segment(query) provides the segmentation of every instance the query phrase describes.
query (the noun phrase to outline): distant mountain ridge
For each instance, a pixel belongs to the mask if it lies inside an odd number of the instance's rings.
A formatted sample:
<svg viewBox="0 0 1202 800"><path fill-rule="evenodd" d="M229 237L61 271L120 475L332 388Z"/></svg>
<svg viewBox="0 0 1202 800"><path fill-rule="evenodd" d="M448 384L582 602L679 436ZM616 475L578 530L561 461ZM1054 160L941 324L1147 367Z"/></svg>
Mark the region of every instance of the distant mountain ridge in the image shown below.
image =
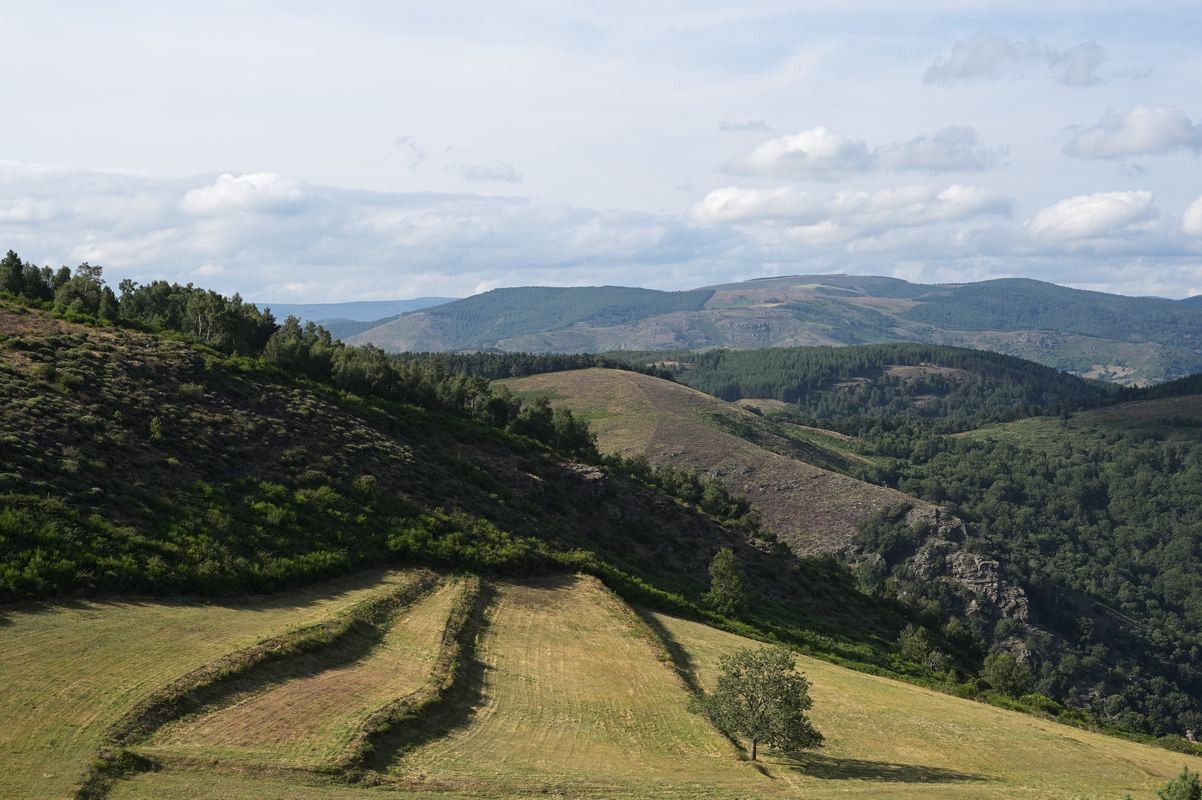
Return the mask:
<svg viewBox="0 0 1202 800"><path fill-rule="evenodd" d="M354 301L330 303L318 303L300 304L255 302L260 309L270 308L277 319L282 319L290 315L295 316L304 321L317 321L334 320L378 323L405 313L435 306L455 300L457 298L437 297L421 297L409 299L374 301Z"/></svg>
<svg viewBox="0 0 1202 800"><path fill-rule="evenodd" d="M1202 302L1116 295L1073 289L1030 279L1000 279L975 283L924 285L893 278L840 275L771 277L674 293L625 287L503 288L410 313L350 335L351 343L371 343L391 351L607 352L621 350L689 350L912 342L963 346L1014 355L1083 376L1129 384L1157 383L1202 370Z"/></svg>

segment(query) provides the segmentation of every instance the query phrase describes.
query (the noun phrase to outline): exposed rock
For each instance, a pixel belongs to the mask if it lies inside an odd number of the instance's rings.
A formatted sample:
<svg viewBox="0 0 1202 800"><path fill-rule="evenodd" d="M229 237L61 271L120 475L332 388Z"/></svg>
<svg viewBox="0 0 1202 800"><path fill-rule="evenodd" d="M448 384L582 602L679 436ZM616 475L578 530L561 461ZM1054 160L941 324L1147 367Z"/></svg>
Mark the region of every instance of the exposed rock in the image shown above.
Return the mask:
<svg viewBox="0 0 1202 800"><path fill-rule="evenodd" d="M910 569L915 576L924 580L946 579L964 589L969 597L966 613L991 623L1006 618L1025 623L1030 621L1030 603L1022 588L1009 582L1002 573L1000 562L964 550L959 542L934 537L925 542L911 560ZM958 528L954 526L950 529L963 534L964 524L957 520Z"/></svg>

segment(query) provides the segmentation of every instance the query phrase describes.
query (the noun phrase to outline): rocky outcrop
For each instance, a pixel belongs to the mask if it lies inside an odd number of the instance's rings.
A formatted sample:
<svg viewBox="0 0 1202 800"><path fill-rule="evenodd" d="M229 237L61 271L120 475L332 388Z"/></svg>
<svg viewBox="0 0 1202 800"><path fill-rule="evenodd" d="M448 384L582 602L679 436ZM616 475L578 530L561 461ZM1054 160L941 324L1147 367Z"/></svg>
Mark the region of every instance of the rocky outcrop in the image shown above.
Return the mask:
<svg viewBox="0 0 1202 800"><path fill-rule="evenodd" d="M1021 587L1007 580L998 561L965 551L962 543L940 538L926 541L908 563L913 576L925 580L946 580L963 590L967 600L965 613L984 622L995 623L1002 619L1009 619L1026 624L1030 621L1030 607L1028 598Z"/></svg>

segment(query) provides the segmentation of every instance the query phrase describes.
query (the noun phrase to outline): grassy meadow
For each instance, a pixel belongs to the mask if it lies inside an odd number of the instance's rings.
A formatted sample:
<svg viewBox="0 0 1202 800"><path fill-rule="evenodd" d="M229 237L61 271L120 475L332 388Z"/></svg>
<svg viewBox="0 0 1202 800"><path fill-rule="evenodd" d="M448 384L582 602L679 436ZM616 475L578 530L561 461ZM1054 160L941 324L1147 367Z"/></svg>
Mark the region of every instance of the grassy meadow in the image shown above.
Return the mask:
<svg viewBox="0 0 1202 800"><path fill-rule="evenodd" d="M112 800L369 800L373 798L564 797L621 798L897 798L1088 800L1148 798L1192 758L1072 728L802 657L797 662L812 682L813 718L828 740L822 750L797 756L766 750L756 765L689 707L691 682L712 686L719 656L753 642L699 623L650 612L635 613L591 576L494 583L474 645L463 652L461 690L444 695L438 718L401 720L414 734L384 753L385 763L353 780L331 768L353 729L376 708L414 693L430 679L439 640L463 580L451 578L395 613L378 643L343 653L341 640L319 651L289 657L254 674L256 682L191 715L169 723L133 749L159 762L156 769L130 774L110 788ZM413 578L407 573L376 574L229 605L131 600L14 607L4 612L0 725L5 757L0 796L16 799L69 798L108 726L140 699L191 669L288 628L317 621Z"/></svg>
<svg viewBox="0 0 1202 800"><path fill-rule="evenodd" d="M945 798L957 800L1099 800L1124 797L1155 798L1155 791L1187 764L1197 771L1197 759L966 700L881 677L851 671L817 659L798 656L798 668L812 681L813 721L827 739L822 750L796 757L767 750L763 758L771 778L790 787L790 796L822 798ZM720 656L753 642L695 622L654 614L654 619L680 648L703 686L713 686Z"/></svg>
<svg viewBox="0 0 1202 800"><path fill-rule="evenodd" d="M302 590L226 603L123 599L29 603L3 607L0 613L0 748L5 766L0 771L0 796L8 800L45 800L70 797L110 724L160 686L227 653L290 629L323 620L354 604L408 580L408 574L375 572L318 584Z"/></svg>
<svg viewBox="0 0 1202 800"><path fill-rule="evenodd" d="M429 680L442 634L459 583L453 580L400 612L376 647L354 660L358 652L323 654L278 665L267 678L268 688L246 687L215 709L162 728L138 751L162 762L181 757L197 760L246 761L290 767L324 768L341 755L368 714L396 699L416 692Z"/></svg>

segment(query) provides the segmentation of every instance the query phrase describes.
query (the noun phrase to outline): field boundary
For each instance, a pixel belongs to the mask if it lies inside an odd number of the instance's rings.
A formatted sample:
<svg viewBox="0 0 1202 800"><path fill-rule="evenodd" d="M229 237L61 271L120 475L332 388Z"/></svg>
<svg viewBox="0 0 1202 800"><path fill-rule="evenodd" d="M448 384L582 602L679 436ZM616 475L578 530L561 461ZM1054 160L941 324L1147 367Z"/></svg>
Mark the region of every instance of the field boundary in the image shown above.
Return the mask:
<svg viewBox="0 0 1202 800"><path fill-rule="evenodd" d="M477 657L478 640L487 624L487 612L496 599L496 591L490 582L475 576L467 580L448 617L438 657L429 682L417 695L386 706L364 726L365 736L356 739L338 766L348 779L369 782L388 781L383 769L407 750L440 735L460 722L453 716L464 707L473 689L479 690L482 684L483 668Z"/></svg>
<svg viewBox="0 0 1202 800"><path fill-rule="evenodd" d="M201 707L219 691L223 683L246 674L261 665L327 647L358 631L379 626L401 609L432 591L442 580L430 570L420 570L413 580L378 596L368 598L322 621L294 629L225 655L162 686L109 726L93 762L74 794L75 800L99 800L106 796L113 783L125 775L153 767L153 761L129 752L126 748L144 739L167 722Z"/></svg>
<svg viewBox="0 0 1202 800"><path fill-rule="evenodd" d="M374 759L382 743L401 726L411 722L417 723L453 691L462 675L464 662L474 656L476 636L482 626L484 609L491 600L489 587L477 575L463 578L444 625L435 662L426 683L420 688L379 708L364 720L341 756L330 766L319 771L340 773L352 779L360 778L366 764Z"/></svg>

